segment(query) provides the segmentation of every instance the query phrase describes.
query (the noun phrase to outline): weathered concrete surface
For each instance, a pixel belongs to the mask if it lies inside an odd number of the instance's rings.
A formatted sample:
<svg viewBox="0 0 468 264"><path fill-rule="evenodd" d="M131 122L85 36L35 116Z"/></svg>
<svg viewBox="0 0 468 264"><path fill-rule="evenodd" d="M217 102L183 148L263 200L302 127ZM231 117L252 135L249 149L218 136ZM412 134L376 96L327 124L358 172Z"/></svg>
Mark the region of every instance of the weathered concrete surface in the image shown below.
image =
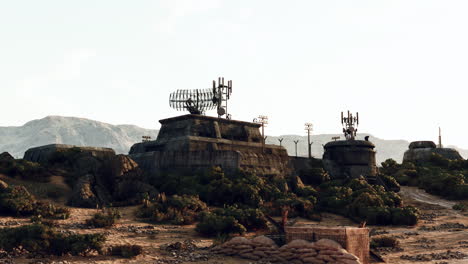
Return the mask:
<svg viewBox="0 0 468 264"><path fill-rule="evenodd" d="M438 154L447 159L452 160L458 160L463 158L456 149L448 148L436 148L435 142L427 141L417 141L415 142L411 142L408 150L404 152L403 162L411 162L417 164L428 162L433 154Z"/></svg>
<svg viewBox="0 0 468 264"><path fill-rule="evenodd" d="M375 155L375 145L369 141L357 140L341 140L327 143L324 147L325 151L323 157L323 163L326 170L332 179L349 178L356 178L362 175L363 177L375 176L377 173L377 169Z"/></svg>
<svg viewBox="0 0 468 264"><path fill-rule="evenodd" d="M130 149L130 156L144 169L151 172L168 169L188 169L207 168L218 165L224 169L245 169L264 175L291 175L293 171L293 166L285 148L275 145L267 145L263 146L259 130L260 124L196 115L185 115L159 121L162 126L156 141L137 143Z"/></svg>
<svg viewBox="0 0 468 264"><path fill-rule="evenodd" d="M72 145L58 144L52 144L28 149L25 153L24 159L29 161L42 163L47 162L54 153L68 150L73 148L77 148L84 152L88 153L95 157L103 158L106 157L115 156L115 151L109 148L87 147L76 146Z"/></svg>

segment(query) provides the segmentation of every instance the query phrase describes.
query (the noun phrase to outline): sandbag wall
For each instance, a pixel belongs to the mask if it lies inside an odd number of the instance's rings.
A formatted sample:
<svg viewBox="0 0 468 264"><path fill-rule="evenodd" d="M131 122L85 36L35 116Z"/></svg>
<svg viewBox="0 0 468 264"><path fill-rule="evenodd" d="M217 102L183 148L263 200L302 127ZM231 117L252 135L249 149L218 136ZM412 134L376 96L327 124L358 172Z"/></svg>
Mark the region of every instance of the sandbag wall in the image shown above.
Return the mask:
<svg viewBox="0 0 468 264"><path fill-rule="evenodd" d="M294 240L280 248L273 240L264 236L260 236L250 240L243 237L236 237L227 242L212 249L213 253L233 256L237 256L248 259L257 261L261 260L273 263L310 264L325 264L329 263L340 264L362 264L356 256L348 252L339 244L332 240L326 239L322 239L316 242L310 242L303 240Z"/></svg>

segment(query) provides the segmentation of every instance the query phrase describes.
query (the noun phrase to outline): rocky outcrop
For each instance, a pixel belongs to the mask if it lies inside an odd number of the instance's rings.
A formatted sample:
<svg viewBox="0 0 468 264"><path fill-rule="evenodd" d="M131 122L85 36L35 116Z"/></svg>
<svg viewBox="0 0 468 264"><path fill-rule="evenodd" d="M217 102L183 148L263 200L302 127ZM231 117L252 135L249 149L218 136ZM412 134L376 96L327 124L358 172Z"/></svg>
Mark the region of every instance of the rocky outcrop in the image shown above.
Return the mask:
<svg viewBox="0 0 468 264"><path fill-rule="evenodd" d="M72 194L69 200L69 205L78 207L91 208L96 207L100 204L103 204L98 199L94 192L92 187L93 185L93 175L86 175L79 178L77 182L73 188Z"/></svg>
<svg viewBox="0 0 468 264"><path fill-rule="evenodd" d="M258 261L267 261L273 263L313 264L359 264L361 263L355 255L349 253L339 244L332 240L326 239L322 239L316 242L309 242L305 240L294 240L287 244L280 247L272 240L264 236L260 236L251 240L241 237L236 237L225 243L212 249L212 252L232 256L237 256L248 259Z"/></svg>
<svg viewBox="0 0 468 264"><path fill-rule="evenodd" d="M80 147L54 144L31 149L27 151L25 158L35 161L63 172L67 182L73 190L68 202L71 206L94 208L98 206L113 204L126 205L134 203L142 199L147 194L151 195L157 193L154 187L144 182L143 171L139 168L138 164L129 157L125 155L116 155L112 149L107 149L87 147Z"/></svg>
<svg viewBox="0 0 468 264"><path fill-rule="evenodd" d="M7 152L4 152L0 154L0 162L9 162L14 161L14 157L12 156Z"/></svg>
<svg viewBox="0 0 468 264"><path fill-rule="evenodd" d="M435 143L431 141L417 141L415 142L411 142L408 150L404 152L403 162L411 162L416 164L420 164L428 162L431 158L433 154L437 154L447 159L452 160L456 160L463 159L457 150L450 148L437 148Z"/></svg>

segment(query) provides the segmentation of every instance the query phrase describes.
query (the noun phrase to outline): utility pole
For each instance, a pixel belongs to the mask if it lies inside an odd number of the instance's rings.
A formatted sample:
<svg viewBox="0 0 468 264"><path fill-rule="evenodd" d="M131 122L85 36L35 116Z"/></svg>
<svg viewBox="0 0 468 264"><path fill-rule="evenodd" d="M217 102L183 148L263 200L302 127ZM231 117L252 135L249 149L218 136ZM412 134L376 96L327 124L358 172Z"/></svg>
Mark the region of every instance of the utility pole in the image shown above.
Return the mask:
<svg viewBox="0 0 468 264"><path fill-rule="evenodd" d="M295 143L295 156L298 157L297 149L297 145L299 141L300 140L296 140L292 141Z"/></svg>
<svg viewBox="0 0 468 264"><path fill-rule="evenodd" d="M307 131L308 135L308 155L309 159L312 158L311 151L311 147L312 143L310 141L310 134L312 130L313 125L311 124L313 123L305 123L305 130Z"/></svg>
<svg viewBox="0 0 468 264"><path fill-rule="evenodd" d="M284 138L278 138L279 143L280 141L280 146L282 146L282 140L283 142Z"/></svg>
<svg viewBox="0 0 468 264"><path fill-rule="evenodd" d="M265 150L265 142L266 138L264 134L264 128L267 123L268 125L268 117L263 115L258 116L260 117L254 119L253 122L256 123L261 124L262 130L262 150L263 154Z"/></svg>
<svg viewBox="0 0 468 264"><path fill-rule="evenodd" d="M442 138L441 133L441 129L439 126L439 142L438 147L441 148L442 148Z"/></svg>

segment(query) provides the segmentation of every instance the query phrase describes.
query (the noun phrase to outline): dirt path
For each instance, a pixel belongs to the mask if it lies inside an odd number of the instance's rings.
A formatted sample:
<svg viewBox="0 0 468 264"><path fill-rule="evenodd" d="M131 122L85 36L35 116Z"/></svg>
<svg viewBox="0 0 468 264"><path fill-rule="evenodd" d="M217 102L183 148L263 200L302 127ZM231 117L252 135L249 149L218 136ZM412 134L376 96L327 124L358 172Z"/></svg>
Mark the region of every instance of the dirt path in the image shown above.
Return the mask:
<svg viewBox="0 0 468 264"><path fill-rule="evenodd" d="M428 204L438 205L447 209L452 209L453 205L457 204L456 203L456 202L446 200L441 198L437 196L432 195L428 193L423 190L416 187L412 187L402 186L399 194L401 195L403 199L409 200L413 200Z"/></svg>

